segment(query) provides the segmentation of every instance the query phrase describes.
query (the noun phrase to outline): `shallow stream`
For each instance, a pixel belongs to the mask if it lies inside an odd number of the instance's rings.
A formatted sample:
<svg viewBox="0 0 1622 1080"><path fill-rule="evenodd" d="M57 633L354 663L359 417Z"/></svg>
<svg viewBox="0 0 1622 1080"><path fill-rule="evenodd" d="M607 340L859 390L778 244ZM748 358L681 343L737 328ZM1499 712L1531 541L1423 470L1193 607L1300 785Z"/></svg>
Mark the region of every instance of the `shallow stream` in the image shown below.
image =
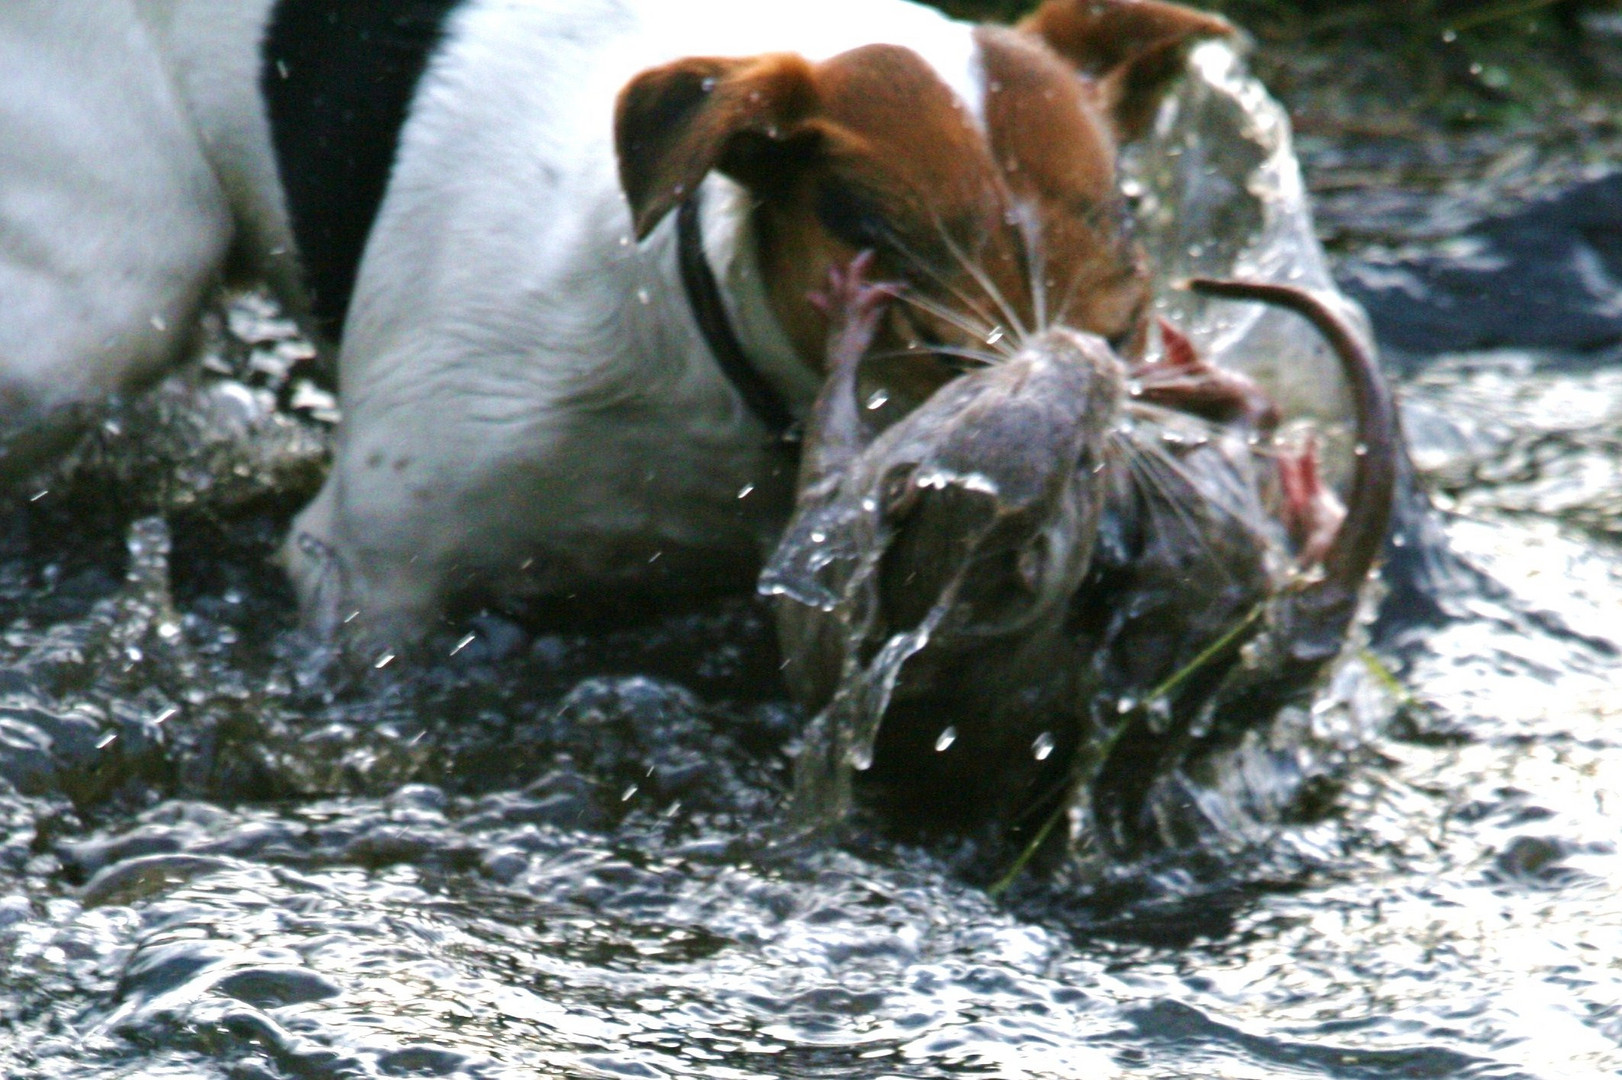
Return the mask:
<svg viewBox="0 0 1622 1080"><path fill-rule="evenodd" d="M216 328L206 370L163 389L99 433L64 481L0 524L0 1075L8 1078L691 1077L1563 1078L1622 1074L1622 366L1601 352L1518 348L1405 356L1404 406L1416 457L1454 554L1432 580L1435 618L1392 622L1346 666L1265 770L1222 777L1210 788L1210 836L1195 848L1139 865L1081 868L1024 881L1000 900L952 875L947 858L855 832L841 846L785 847L775 831L804 717L785 700L764 607L743 598L646 626L534 633L493 615L445 631L437 664L381 656L367 675L339 674L296 628L291 598L267 557L320 462L328 403L298 375L307 350L274 314L248 299ZM1247 790L1286 788L1278 821L1245 813ZM1337 265L1343 281L1389 280L1390 266Z"/></svg>

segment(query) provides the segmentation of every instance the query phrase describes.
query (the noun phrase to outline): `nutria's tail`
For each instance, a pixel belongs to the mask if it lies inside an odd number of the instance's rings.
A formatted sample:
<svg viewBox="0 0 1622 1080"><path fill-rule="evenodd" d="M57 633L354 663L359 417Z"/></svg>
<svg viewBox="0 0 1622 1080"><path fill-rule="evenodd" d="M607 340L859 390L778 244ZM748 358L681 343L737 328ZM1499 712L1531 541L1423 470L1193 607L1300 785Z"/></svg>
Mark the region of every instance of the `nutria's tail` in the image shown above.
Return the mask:
<svg viewBox="0 0 1622 1080"><path fill-rule="evenodd" d="M1356 456L1352 484L1346 500L1346 515L1322 560L1322 576L1295 592L1288 601L1290 650L1294 660L1308 662L1325 660L1340 650L1346 628L1356 610L1360 591L1383 545L1390 524L1398 469L1399 441L1395 411L1390 391L1372 354L1341 313L1317 293L1299 286L1223 279L1195 278L1187 286L1200 295L1268 303L1302 314L1325 337L1337 355L1353 395L1356 426Z"/></svg>

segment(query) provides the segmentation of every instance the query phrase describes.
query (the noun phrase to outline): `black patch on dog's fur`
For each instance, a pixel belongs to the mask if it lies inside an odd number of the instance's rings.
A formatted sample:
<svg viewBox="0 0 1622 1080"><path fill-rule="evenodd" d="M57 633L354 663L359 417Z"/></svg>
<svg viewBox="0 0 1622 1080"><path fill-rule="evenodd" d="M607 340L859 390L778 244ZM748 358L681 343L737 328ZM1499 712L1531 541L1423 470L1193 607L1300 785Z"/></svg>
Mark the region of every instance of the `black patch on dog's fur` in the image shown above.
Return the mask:
<svg viewBox="0 0 1622 1080"><path fill-rule="evenodd" d="M420 79L443 36L448 17L464 0L277 0L263 45L261 81L282 183L317 327L334 342L340 333L366 240L385 192L403 126Z"/></svg>

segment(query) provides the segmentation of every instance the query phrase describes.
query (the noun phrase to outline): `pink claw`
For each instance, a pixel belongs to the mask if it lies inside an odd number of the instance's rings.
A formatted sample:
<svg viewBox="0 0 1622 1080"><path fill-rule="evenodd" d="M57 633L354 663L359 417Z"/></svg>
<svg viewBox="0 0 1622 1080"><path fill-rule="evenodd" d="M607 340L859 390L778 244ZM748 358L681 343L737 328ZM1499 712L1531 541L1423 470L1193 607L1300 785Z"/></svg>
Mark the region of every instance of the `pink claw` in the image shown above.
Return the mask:
<svg viewBox="0 0 1622 1080"><path fill-rule="evenodd" d="M1317 437L1310 437L1305 445L1297 452L1281 452L1277 460L1277 470L1283 497L1282 517L1287 530L1298 551L1298 561L1303 566L1315 566L1323 560L1335 538L1346 515L1345 508L1337 496L1322 481L1319 469Z"/></svg>
<svg viewBox="0 0 1622 1080"><path fill-rule="evenodd" d="M869 350L886 306L900 293L901 285L887 282L873 283L866 280L874 260L873 251L864 250L852 258L848 265L835 264L829 268L828 290L808 293L806 299L829 317L830 330L827 346L828 371L839 371L854 367Z"/></svg>
<svg viewBox="0 0 1622 1080"><path fill-rule="evenodd" d="M1165 353L1161 361L1140 363L1130 373L1141 385L1141 399L1223 423L1241 422L1253 430L1266 434L1276 429L1280 419L1278 410L1271 398L1255 381L1244 375L1212 364L1199 356L1189 339L1162 317L1159 321Z"/></svg>
<svg viewBox="0 0 1622 1080"><path fill-rule="evenodd" d="M1163 316L1157 320L1160 328L1165 352L1163 364L1172 368L1198 370L1205 367L1189 339L1178 330Z"/></svg>

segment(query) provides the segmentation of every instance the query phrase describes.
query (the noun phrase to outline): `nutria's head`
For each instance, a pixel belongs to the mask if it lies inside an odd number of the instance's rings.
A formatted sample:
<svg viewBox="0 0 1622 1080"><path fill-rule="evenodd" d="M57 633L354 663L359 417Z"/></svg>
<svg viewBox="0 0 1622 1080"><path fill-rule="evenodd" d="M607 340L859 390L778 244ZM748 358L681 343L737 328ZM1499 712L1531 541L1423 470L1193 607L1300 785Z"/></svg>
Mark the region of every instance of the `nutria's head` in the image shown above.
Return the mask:
<svg viewBox="0 0 1622 1080"><path fill-rule="evenodd" d="M867 357L890 293L859 281L869 262L860 259L849 278L837 273L828 307L834 328L830 376L808 424L796 512L762 579L762 590L775 595L789 680L806 706L820 711L819 761L802 760L798 811L809 819L839 814L849 800L849 765L878 761L871 775L884 785L892 763L945 767L941 776L911 775L892 787L901 792L954 790L958 806L977 818L1020 796L1038 777L1027 767L1051 719L1072 707L1063 691L1063 631L1068 605L1088 565L1105 498L1105 449L1126 394L1123 363L1098 335L1053 328L960 375L887 428L857 400L858 370ZM1033 686L1046 701L1033 705Z"/></svg>
<svg viewBox="0 0 1622 1080"><path fill-rule="evenodd" d="M787 649L791 678L809 702L824 704L852 659L866 662L894 635L926 628L931 657L972 651L1014 636L1023 639L1056 627L1087 566L1102 509L1104 449L1125 393L1122 364L1105 342L1094 335L1058 328L1043 332L1006 360L963 374L895 424L873 436L863 430L855 398L855 364L842 365L826 385L810 428L798 507L763 580L767 589L797 602L784 604L791 624L808 606L817 622L834 615L850 633L835 649Z"/></svg>

